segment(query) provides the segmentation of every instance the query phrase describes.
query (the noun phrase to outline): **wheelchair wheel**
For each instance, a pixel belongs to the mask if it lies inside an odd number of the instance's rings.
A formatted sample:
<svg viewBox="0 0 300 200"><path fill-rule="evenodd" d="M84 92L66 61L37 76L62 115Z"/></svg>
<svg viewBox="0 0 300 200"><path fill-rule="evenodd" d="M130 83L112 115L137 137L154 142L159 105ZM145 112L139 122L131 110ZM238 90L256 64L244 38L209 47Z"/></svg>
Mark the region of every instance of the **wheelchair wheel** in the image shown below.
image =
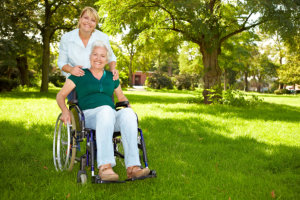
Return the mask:
<svg viewBox="0 0 300 200"><path fill-rule="evenodd" d="M76 153L76 127L74 117L72 113L71 114L71 122L73 123L65 125L60 119L61 115L62 114L59 115L57 119L54 133L53 146L53 157L55 169L58 171L59 170L63 171L64 170L72 170L75 161Z"/></svg>

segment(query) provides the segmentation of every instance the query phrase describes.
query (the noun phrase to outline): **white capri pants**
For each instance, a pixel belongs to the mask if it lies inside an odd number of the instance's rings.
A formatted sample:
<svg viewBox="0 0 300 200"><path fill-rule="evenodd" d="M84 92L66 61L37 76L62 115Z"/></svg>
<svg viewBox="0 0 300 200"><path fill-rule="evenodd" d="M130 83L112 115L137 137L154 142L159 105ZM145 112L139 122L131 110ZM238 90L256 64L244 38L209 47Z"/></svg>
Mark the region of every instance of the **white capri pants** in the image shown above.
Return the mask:
<svg viewBox="0 0 300 200"><path fill-rule="evenodd" d="M84 110L85 119L86 127L96 130L97 159L97 164L98 168L102 165L110 163L113 168L116 164L114 156L114 151L112 139L114 131L118 132L119 131L121 132L123 147L124 148L125 164L126 168L133 166L141 166L137 141L138 128L137 125L137 118L135 112L130 108L125 108L118 111L115 110L110 107L105 105L92 109Z"/></svg>

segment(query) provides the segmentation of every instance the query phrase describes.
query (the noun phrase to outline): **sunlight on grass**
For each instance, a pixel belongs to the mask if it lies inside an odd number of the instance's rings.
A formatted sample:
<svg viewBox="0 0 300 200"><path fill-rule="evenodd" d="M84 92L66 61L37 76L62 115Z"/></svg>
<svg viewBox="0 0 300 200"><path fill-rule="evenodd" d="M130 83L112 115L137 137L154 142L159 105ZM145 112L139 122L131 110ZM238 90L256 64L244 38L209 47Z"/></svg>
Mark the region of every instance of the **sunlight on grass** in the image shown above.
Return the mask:
<svg viewBox="0 0 300 200"><path fill-rule="evenodd" d="M47 94L42 94L36 91L25 91L0 94L1 124L0 134L1 138L0 143L1 148L0 155L2 164L0 188L3 199L99 199L109 197L113 199L229 199L269 199L272 190L282 199L299 199L300 181L300 122L300 96L277 96L264 94L259 96L264 98L265 102L251 108L220 105L209 105L188 103L187 99L196 97L197 92L166 92L152 91L142 92L128 91L124 92L130 101L139 118L139 125L143 130L147 146L150 167L158 172L158 178L117 185L93 185L89 182L86 186L77 185L76 179L78 164L72 172L55 172L52 157L52 136L56 119L60 111L55 101L55 97L58 90L54 88ZM118 165L115 169L122 178L126 178L124 166L118 161Z"/></svg>

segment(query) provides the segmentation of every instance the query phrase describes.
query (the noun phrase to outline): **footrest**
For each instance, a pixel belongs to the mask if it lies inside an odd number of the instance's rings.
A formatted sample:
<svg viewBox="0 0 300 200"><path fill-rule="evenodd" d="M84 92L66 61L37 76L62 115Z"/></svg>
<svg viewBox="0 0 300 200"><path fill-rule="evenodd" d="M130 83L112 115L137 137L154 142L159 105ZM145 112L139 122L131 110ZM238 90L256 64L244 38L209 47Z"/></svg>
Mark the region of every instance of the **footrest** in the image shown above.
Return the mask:
<svg viewBox="0 0 300 200"><path fill-rule="evenodd" d="M149 174L147 176L137 177L139 178L134 178L126 179L126 181L130 181L141 180L148 178L156 178L157 177L156 172L155 170L151 170Z"/></svg>
<svg viewBox="0 0 300 200"><path fill-rule="evenodd" d="M124 183L127 181L109 181L101 180L100 176L98 175L94 176L92 176L92 183L98 184L109 183Z"/></svg>

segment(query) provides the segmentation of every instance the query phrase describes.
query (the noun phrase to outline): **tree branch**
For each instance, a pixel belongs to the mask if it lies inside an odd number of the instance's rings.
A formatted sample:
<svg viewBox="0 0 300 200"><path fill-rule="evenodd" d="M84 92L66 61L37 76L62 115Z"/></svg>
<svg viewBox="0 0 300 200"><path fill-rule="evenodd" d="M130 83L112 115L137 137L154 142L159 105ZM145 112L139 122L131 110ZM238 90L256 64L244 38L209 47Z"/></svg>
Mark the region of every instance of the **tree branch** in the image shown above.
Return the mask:
<svg viewBox="0 0 300 200"><path fill-rule="evenodd" d="M242 26L243 27L245 27L246 24L251 16L252 16L253 12L251 12L244 22Z"/></svg>
<svg viewBox="0 0 300 200"><path fill-rule="evenodd" d="M237 30L232 32L220 39L220 44L222 43L229 38L233 36L246 30L248 30L254 27L263 23L265 23L265 21L261 21L257 23L256 23L246 27L247 26L242 26L241 28Z"/></svg>

